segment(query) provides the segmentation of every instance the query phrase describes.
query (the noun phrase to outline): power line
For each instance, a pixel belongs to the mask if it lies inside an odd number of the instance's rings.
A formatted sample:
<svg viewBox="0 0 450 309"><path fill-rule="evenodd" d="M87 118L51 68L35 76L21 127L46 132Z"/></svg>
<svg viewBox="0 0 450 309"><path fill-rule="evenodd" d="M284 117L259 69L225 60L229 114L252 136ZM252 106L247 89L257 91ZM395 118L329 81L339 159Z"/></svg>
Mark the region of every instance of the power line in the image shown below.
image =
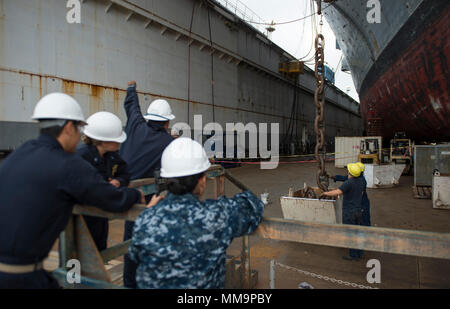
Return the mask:
<svg viewBox="0 0 450 309"><path fill-rule="evenodd" d="M294 20L283 22L273 23L275 22L269 23L265 23L255 22L247 20L244 20L245 22L258 25L265 25L270 26L283 25L297 22L303 20L312 16L317 15L317 12L315 12L311 14ZM332 5L330 4L321 11L324 11L330 7Z"/></svg>

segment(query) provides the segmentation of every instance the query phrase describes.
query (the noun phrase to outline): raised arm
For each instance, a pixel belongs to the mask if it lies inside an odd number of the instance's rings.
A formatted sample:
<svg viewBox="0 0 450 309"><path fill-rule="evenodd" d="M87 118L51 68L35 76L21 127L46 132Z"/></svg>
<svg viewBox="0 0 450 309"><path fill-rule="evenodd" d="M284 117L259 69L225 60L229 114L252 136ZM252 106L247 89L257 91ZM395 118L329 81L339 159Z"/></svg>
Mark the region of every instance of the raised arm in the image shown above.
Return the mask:
<svg viewBox="0 0 450 309"><path fill-rule="evenodd" d="M128 83L128 87L126 97L124 103L124 107L126 112L127 118L127 123L126 125L127 129L139 124L146 122L143 116L140 108L138 95L136 89L136 82L132 81Z"/></svg>

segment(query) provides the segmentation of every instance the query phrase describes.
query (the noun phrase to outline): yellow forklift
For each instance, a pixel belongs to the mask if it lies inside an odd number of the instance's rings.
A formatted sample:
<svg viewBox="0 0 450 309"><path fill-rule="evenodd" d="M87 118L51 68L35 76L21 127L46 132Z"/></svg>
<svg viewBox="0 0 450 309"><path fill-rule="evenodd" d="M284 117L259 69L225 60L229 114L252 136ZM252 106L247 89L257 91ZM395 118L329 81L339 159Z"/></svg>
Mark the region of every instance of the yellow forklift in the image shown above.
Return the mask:
<svg viewBox="0 0 450 309"><path fill-rule="evenodd" d="M380 154L380 147L378 138L365 138L361 141L360 148L360 153L358 156L358 161L363 163L364 164L380 164L379 158Z"/></svg>
<svg viewBox="0 0 450 309"><path fill-rule="evenodd" d="M398 132L394 134L394 139L391 140L390 147L390 163L402 164L406 164L405 170L403 172L404 175L408 175L412 169L413 159L413 142L407 138L406 133L402 132Z"/></svg>

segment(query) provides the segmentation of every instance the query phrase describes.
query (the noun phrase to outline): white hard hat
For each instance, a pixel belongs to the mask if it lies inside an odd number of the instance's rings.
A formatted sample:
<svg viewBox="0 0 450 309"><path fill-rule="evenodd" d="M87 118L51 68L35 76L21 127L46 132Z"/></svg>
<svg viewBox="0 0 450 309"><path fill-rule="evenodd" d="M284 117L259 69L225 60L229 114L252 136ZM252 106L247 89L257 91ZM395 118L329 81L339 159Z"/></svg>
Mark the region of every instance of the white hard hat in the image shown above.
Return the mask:
<svg viewBox="0 0 450 309"><path fill-rule="evenodd" d="M65 120L69 120L80 121L86 123L81 107L75 99L68 95L63 93L52 93L43 97L37 104L34 110L33 114L32 119L37 120L60 119Z"/></svg>
<svg viewBox="0 0 450 309"><path fill-rule="evenodd" d="M107 112L99 112L90 116L87 120L87 124L82 132L87 136L98 141L113 142L122 143L126 140L127 136L123 129L121 120L115 115L111 113Z"/></svg>
<svg viewBox="0 0 450 309"><path fill-rule="evenodd" d="M174 136L178 136L180 135L180 131L176 128L172 128L171 131L171 135Z"/></svg>
<svg viewBox="0 0 450 309"><path fill-rule="evenodd" d="M161 177L168 178L183 177L201 173L207 170L211 165L204 149L201 144L189 138L185 138L181 137L173 141L167 146L162 155L161 162Z"/></svg>
<svg viewBox="0 0 450 309"><path fill-rule="evenodd" d="M169 121L175 119L175 117L172 113L172 111L169 104L166 100L161 99L157 99L151 103L147 111L147 114L144 115L144 118L148 120L159 121Z"/></svg>

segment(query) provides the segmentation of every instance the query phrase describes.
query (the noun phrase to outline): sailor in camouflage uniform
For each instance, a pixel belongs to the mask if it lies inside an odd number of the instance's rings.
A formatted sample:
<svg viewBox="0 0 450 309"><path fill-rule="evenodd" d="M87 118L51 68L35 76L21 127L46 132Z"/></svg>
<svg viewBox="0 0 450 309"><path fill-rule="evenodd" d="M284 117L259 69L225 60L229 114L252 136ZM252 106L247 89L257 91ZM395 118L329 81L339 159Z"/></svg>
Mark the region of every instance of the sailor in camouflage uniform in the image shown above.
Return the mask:
<svg viewBox="0 0 450 309"><path fill-rule="evenodd" d="M233 198L222 197L216 200L199 201L199 198L206 188L206 177L204 172L209 168L210 164L205 152L200 144L188 138L179 138L171 143L163 153L162 160L161 176L168 179L168 194L165 199L142 213L135 223L132 239L129 249L130 258L138 264L136 277L138 288L149 289L190 289L194 288L211 289L225 288L225 277L226 251L233 239L253 232L261 221L264 205L255 195L248 191L237 195Z"/></svg>

